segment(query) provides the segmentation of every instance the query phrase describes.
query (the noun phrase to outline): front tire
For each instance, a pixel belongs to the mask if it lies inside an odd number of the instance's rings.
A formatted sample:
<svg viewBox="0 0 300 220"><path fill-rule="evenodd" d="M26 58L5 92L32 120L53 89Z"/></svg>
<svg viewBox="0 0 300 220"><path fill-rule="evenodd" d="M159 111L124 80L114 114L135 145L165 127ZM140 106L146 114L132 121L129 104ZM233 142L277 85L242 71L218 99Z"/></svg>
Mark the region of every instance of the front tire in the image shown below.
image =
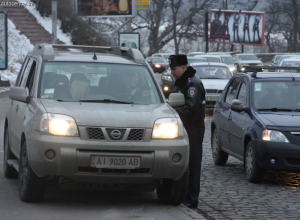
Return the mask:
<svg viewBox="0 0 300 220"><path fill-rule="evenodd" d="M228 154L222 150L221 151L221 147L218 134L217 131L217 129L214 129L212 138L211 139L211 144L212 154L213 160L216 165L225 165L228 159Z"/></svg>
<svg viewBox="0 0 300 220"><path fill-rule="evenodd" d="M18 177L18 173L17 172L13 167L9 166L7 161L15 158L12 152L11 153L9 138L8 129L5 129L4 138L4 143L3 147L4 151L3 164L3 169L4 175L6 178L15 179Z"/></svg>
<svg viewBox="0 0 300 220"><path fill-rule="evenodd" d="M156 188L157 195L160 202L167 204L174 205L178 205L182 203L185 199L188 190L189 180L189 173L188 169L187 169L181 178L177 180L167 179L163 179L162 181Z"/></svg>
<svg viewBox="0 0 300 220"><path fill-rule="evenodd" d="M46 187L46 183L45 178L38 177L33 171L29 163L27 151L27 147L26 142L22 146L21 150L19 166L19 174L18 179L19 191L20 199L25 202L38 202L42 200L43 199Z"/></svg>
<svg viewBox="0 0 300 220"><path fill-rule="evenodd" d="M265 171L260 168L259 167L256 158L256 154L252 141L250 141L247 146L246 150L245 159L245 168L246 174L248 181L254 183L258 183L262 181L264 179Z"/></svg>

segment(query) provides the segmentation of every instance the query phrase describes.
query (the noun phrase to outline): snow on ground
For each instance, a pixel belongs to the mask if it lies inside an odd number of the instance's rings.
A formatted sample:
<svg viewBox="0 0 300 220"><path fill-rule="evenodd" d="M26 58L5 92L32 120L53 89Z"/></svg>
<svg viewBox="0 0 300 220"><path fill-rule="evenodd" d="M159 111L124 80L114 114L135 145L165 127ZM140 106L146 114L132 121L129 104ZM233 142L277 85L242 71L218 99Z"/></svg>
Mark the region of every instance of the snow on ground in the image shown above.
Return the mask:
<svg viewBox="0 0 300 220"><path fill-rule="evenodd" d="M28 52L32 50L34 46L30 42L28 38L24 35L19 32L16 28L12 21L9 18L7 27L8 31L8 66L7 70L1 70L0 72L2 80L9 80L12 86L16 79L23 62ZM44 17L46 18L41 17L34 7L28 6L27 8L37 19L42 26L51 34L52 28L52 22L51 18ZM62 33L58 25L57 38L67 44L72 44L71 39L69 35ZM9 89L4 87L0 88L0 92ZM60 22L57 23L60 25ZM19 2L25 2L24 1Z"/></svg>

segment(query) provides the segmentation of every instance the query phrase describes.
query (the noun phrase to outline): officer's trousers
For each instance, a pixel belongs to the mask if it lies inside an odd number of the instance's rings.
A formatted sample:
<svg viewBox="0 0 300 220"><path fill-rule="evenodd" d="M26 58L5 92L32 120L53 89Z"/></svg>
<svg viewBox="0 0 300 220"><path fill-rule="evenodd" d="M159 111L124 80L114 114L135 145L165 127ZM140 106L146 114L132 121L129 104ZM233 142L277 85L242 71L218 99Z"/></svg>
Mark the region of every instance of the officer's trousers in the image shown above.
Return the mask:
<svg viewBox="0 0 300 220"><path fill-rule="evenodd" d="M197 205L200 192L200 177L201 173L202 151L202 146L205 129L205 128L204 124L203 126L193 127L187 127L186 129L189 139L190 150L189 167L189 185L188 192L186 197L185 202L193 205Z"/></svg>

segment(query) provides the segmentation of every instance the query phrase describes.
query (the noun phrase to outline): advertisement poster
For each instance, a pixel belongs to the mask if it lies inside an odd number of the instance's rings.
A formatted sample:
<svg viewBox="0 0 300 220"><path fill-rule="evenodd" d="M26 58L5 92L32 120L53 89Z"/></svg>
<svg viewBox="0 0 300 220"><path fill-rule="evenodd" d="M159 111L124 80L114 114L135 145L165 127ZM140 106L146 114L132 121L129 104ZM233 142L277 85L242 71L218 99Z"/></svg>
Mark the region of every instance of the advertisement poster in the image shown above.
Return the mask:
<svg viewBox="0 0 300 220"><path fill-rule="evenodd" d="M0 12L0 70L4 70L7 69L7 14L4 12Z"/></svg>
<svg viewBox="0 0 300 220"><path fill-rule="evenodd" d="M135 0L77 0L77 15L81 17L133 17L135 8Z"/></svg>
<svg viewBox="0 0 300 220"><path fill-rule="evenodd" d="M136 4L135 5L136 9L140 10L141 9L151 9L152 7L151 3L150 5L150 0L136 0Z"/></svg>
<svg viewBox="0 0 300 220"><path fill-rule="evenodd" d="M209 38L211 43L227 43L231 44L233 43L238 44L258 46L264 46L264 33L265 17L265 13L261 12L246 11L212 10L210 12L210 36Z"/></svg>
<svg viewBox="0 0 300 220"><path fill-rule="evenodd" d="M119 33L119 46L124 47L132 48L136 49L140 49L140 37L139 33Z"/></svg>

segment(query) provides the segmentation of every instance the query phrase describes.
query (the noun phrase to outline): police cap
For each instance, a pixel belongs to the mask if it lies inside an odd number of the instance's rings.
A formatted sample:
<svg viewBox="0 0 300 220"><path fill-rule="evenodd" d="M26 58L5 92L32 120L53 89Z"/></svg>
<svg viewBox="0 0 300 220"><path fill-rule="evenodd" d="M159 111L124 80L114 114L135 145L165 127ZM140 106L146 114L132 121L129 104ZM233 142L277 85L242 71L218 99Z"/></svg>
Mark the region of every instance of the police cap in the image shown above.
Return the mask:
<svg viewBox="0 0 300 220"><path fill-rule="evenodd" d="M186 65L188 64L187 57L187 56L183 54L180 54L176 55L171 55L168 59L170 67L172 67Z"/></svg>

